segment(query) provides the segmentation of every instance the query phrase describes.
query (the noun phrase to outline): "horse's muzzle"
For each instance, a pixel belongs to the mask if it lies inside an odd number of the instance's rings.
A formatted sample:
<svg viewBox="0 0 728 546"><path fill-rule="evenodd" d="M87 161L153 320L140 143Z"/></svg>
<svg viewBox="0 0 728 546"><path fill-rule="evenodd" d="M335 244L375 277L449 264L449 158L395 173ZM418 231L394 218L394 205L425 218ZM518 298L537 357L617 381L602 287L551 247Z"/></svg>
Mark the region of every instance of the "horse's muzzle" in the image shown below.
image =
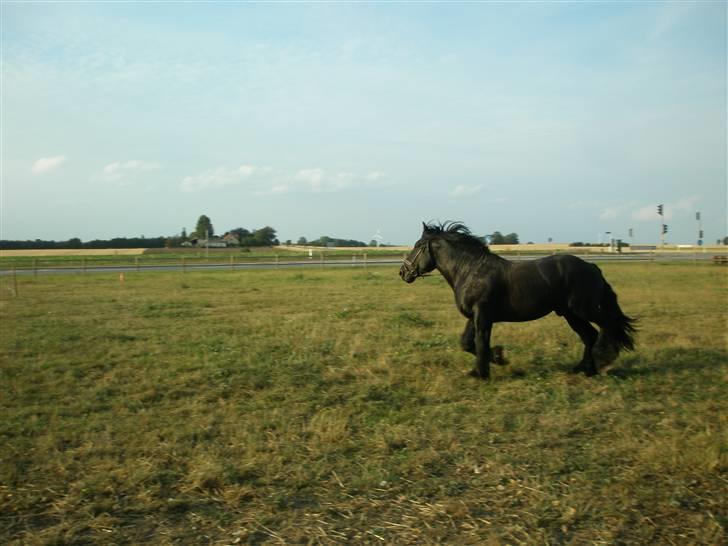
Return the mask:
<svg viewBox="0 0 728 546"><path fill-rule="evenodd" d="M419 275L416 269L412 269L408 268L404 265L401 266L399 274L402 279L408 284L413 282Z"/></svg>

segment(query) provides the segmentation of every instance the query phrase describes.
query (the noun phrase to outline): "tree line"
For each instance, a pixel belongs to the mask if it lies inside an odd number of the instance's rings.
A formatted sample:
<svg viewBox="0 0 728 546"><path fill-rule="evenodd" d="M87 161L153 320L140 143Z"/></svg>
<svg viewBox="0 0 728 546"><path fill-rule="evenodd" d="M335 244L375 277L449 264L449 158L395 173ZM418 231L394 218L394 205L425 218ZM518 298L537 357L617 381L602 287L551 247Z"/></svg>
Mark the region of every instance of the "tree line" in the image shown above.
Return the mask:
<svg viewBox="0 0 728 546"><path fill-rule="evenodd" d="M185 227L179 235L147 238L143 236L139 237L118 237L110 239L97 239L85 242L76 237L65 241L39 240L41 239L22 241L0 240L0 249L93 249L116 248L171 248L185 246L204 246L212 241L224 241L227 246L254 247L267 247L280 245L275 228L268 226L251 230L241 227L235 228L225 232L222 236L217 236L210 217L202 214L196 222L194 230L188 234ZM358 240L322 236L309 242L305 237L298 238L297 245L328 247L332 246L341 247L356 247L379 246L374 239L369 244ZM503 234L499 231L495 231L490 235L483 237L483 241L491 245L510 244L519 244L519 239L516 233ZM291 245L291 240L287 240L284 244Z"/></svg>
<svg viewBox="0 0 728 546"><path fill-rule="evenodd" d="M186 227L177 235L147 238L143 236L139 237L117 237L109 239L97 239L85 242L78 238L60 241L50 240L0 240L0 249L8 250L73 249L138 248L172 248L186 246L204 246L212 241L224 241L227 246L252 247L267 247L280 245L275 228L268 226L250 230L242 227L234 228L218 236L209 216L201 215L196 222L194 230L188 233ZM304 236L297 241L299 245L318 246L364 247L368 245L361 241L323 236L308 242ZM372 241L369 246L376 246L376 241ZM286 244L293 244L289 239Z"/></svg>
<svg viewBox="0 0 728 546"><path fill-rule="evenodd" d="M486 237L486 242L493 245L508 244L519 244L519 236L515 233L511 233L504 235L499 231L494 231L492 234Z"/></svg>
<svg viewBox="0 0 728 546"><path fill-rule="evenodd" d="M122 237L102 240L98 239L84 242L77 238L73 238L63 241L43 240L39 239L22 241L18 240L0 240L0 249L7 250L27 250L54 249L97 249L116 248L120 249L125 248L163 248L167 245L168 237L154 237L150 238L140 237Z"/></svg>

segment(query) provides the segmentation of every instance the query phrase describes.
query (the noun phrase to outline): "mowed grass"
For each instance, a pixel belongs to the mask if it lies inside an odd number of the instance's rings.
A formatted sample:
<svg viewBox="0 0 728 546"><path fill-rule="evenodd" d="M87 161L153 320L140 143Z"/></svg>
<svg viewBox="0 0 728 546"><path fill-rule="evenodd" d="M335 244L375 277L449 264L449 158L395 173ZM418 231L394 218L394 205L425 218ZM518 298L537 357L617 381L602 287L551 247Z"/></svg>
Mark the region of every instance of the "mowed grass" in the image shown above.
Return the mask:
<svg viewBox="0 0 728 546"><path fill-rule="evenodd" d="M17 298L7 277L1 280L0 544L720 544L726 540L726 326L728 294L726 268L708 265L615 264L602 267L627 313L640 318L638 352L624 355L613 375L591 378L567 373L582 355L578 337L555 315L532 323L495 325L493 343L504 345L511 365L494 368L490 384L466 376L473 358L459 350L458 338L464 323L442 278L435 275L405 286L394 268L198 273L127 273L123 286L115 275L20 278Z"/></svg>

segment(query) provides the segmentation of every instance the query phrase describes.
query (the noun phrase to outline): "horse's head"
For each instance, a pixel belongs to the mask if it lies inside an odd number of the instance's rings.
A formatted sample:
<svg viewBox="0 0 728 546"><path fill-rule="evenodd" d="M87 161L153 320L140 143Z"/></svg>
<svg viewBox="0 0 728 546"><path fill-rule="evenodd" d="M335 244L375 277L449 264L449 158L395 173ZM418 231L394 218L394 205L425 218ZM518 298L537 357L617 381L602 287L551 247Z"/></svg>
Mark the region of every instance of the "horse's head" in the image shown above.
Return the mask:
<svg viewBox="0 0 728 546"><path fill-rule="evenodd" d="M423 223L423 232L422 236L415 244L412 250L404 260L399 273L401 278L408 283L412 283L417 278L431 271L435 268L436 264L432 254L431 239L429 236L429 229L427 225Z"/></svg>

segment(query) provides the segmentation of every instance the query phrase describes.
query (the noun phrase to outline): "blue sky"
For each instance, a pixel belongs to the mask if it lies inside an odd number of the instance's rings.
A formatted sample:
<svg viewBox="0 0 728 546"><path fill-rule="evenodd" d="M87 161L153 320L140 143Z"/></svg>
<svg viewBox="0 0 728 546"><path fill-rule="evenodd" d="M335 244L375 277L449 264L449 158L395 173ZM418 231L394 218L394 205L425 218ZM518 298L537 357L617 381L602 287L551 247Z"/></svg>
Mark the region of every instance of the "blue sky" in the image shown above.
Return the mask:
<svg viewBox="0 0 728 546"><path fill-rule="evenodd" d="M209 215L217 231L273 225L282 240L325 235L368 241L379 230L386 242L410 244L419 237L421 220L464 220L476 233L517 232L523 241L597 241L607 230L626 239L630 227L638 243L658 240L657 203L665 203L670 242L691 243L696 239L695 211L701 211L707 241L728 235L726 181L726 2L454 3L2 3L2 239L55 239L169 235L192 229L199 214Z"/></svg>

